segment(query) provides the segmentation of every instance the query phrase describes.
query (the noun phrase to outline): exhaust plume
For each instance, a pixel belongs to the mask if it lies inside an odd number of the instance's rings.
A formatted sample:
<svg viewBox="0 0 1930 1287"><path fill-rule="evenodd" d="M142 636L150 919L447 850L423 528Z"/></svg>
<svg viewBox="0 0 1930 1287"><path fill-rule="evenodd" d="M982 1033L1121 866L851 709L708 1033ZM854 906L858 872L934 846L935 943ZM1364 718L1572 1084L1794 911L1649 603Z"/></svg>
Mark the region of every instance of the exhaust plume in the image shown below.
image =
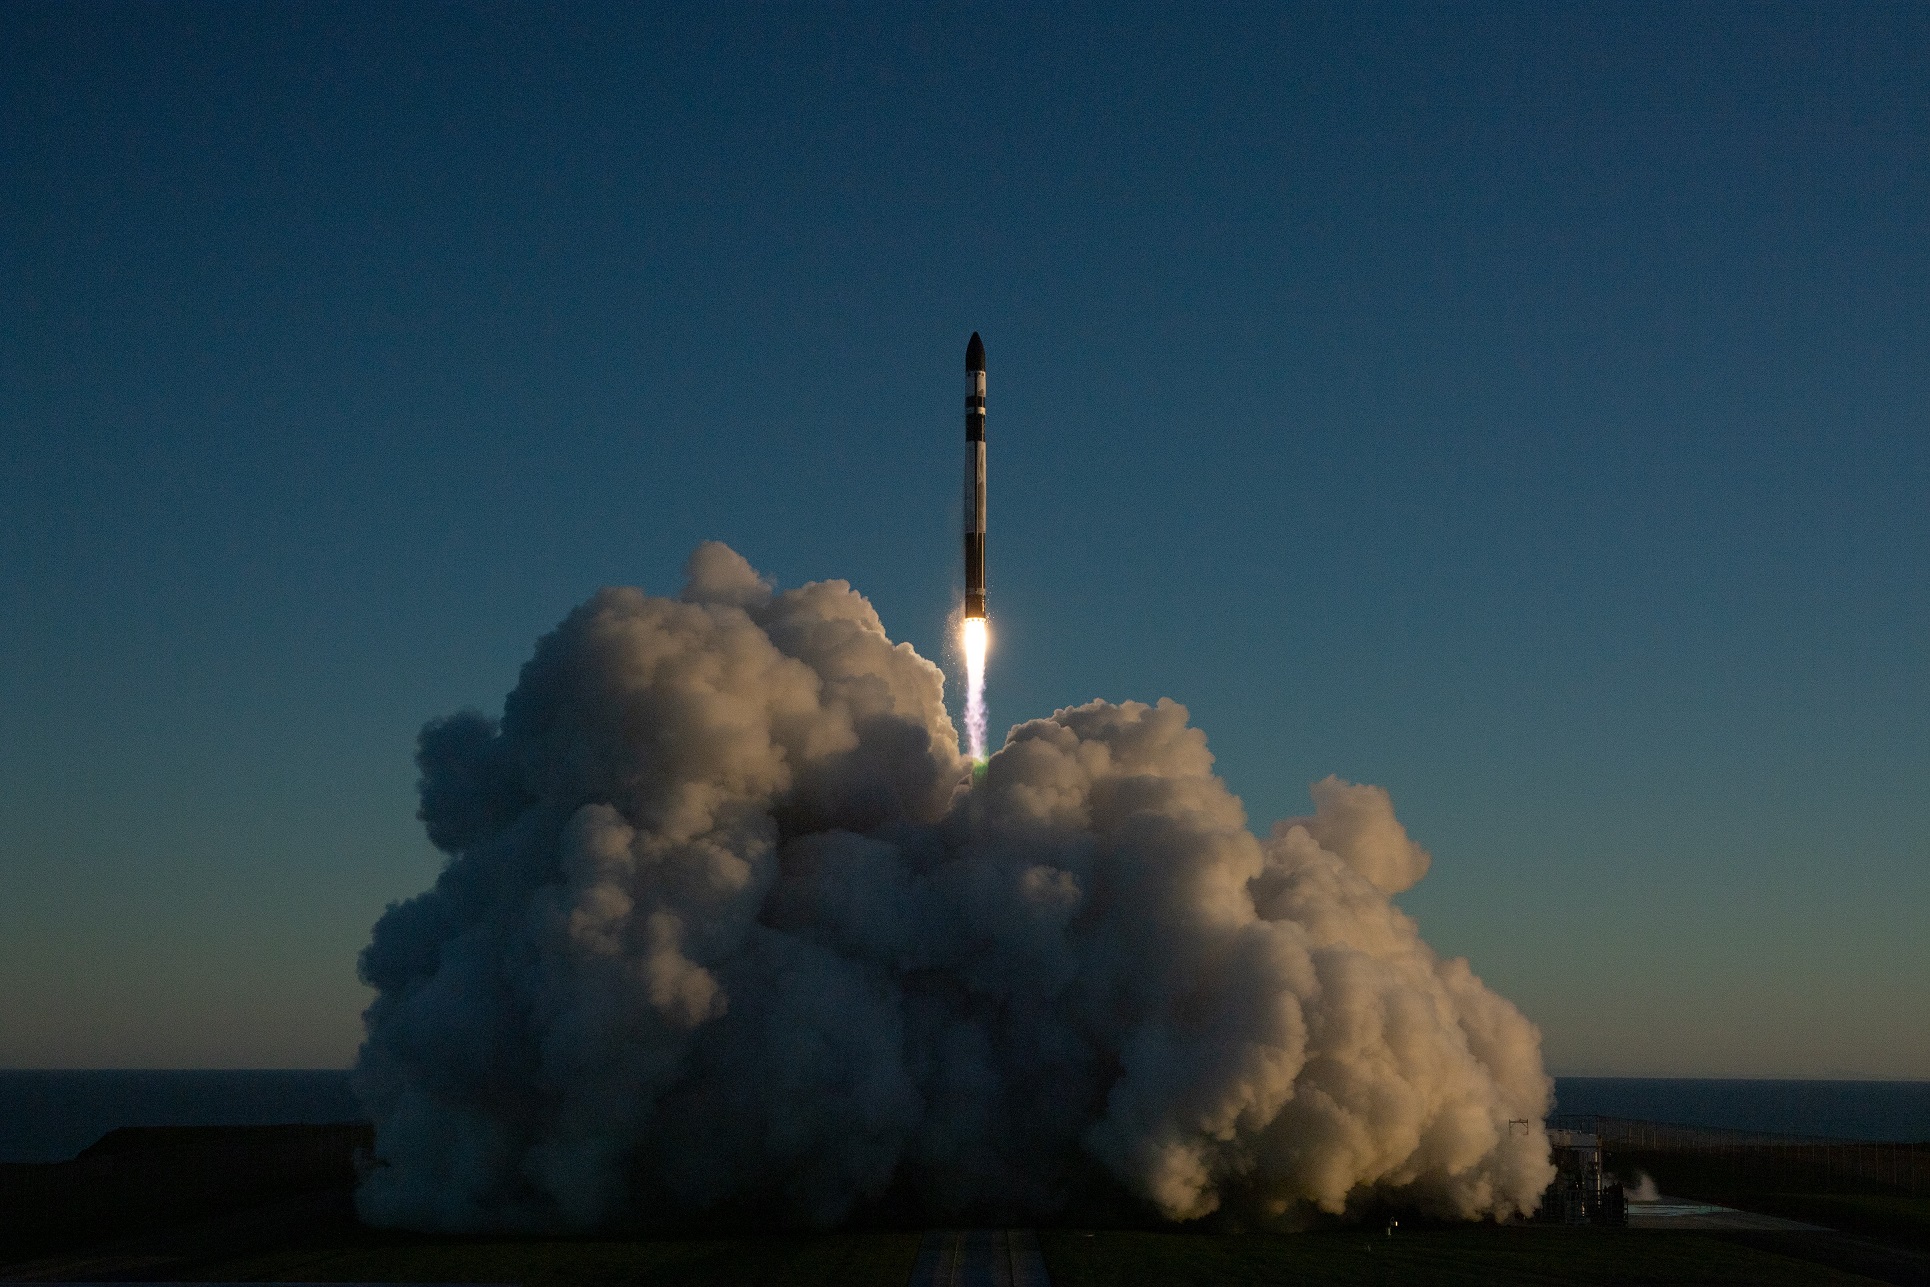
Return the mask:
<svg viewBox="0 0 1930 1287"><path fill-rule="evenodd" d="M985 670L989 642L987 620L982 617L969 617L962 620L961 639L966 671L967 692L964 712L969 756L975 763L985 759L988 721L984 692Z"/></svg>
<svg viewBox="0 0 1930 1287"><path fill-rule="evenodd" d="M1553 1175L1541 1121L1550 1100L1535 1027L1459 960L1439 960L1390 899L1428 869L1381 789L1328 778L1313 787L1313 811L1256 839L1182 705L1092 702L1014 727L974 784L932 664L887 636L870 604L840 580L778 592L723 544L697 549L680 599L604 589L540 641L497 721L469 712L430 723L419 738L421 820L450 859L431 890L387 909L359 963L374 992L354 1086L377 1125L377 1157L357 1195L366 1220L411 1228L561 1230L755 1216L815 1227L887 1208L935 1219L1051 1219L1107 1194L1182 1221L1214 1213L1284 1226L1386 1200L1465 1219L1528 1212Z"/></svg>

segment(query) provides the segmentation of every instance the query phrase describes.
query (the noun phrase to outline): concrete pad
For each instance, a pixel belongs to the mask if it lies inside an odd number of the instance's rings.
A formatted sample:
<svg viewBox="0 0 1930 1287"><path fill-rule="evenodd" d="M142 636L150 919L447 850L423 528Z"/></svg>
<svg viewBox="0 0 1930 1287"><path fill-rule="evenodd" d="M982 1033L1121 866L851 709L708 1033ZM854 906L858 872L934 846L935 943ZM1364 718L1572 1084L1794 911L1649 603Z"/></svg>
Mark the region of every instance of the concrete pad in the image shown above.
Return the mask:
<svg viewBox="0 0 1930 1287"><path fill-rule="evenodd" d="M1824 1227L1788 1219L1710 1204L1663 1196L1654 1202L1629 1202L1627 1206L1628 1227L1638 1229L1666 1229L1739 1232L1831 1232Z"/></svg>

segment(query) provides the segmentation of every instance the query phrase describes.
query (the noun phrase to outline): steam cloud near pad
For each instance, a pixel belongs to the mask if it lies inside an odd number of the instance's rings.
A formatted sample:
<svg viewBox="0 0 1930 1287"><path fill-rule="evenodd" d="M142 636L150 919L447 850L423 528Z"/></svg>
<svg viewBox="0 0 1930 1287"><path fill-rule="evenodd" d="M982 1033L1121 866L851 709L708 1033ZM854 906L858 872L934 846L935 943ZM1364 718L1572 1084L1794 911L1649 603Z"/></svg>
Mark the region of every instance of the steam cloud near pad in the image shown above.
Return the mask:
<svg viewBox="0 0 1930 1287"><path fill-rule="evenodd" d="M1015 727L975 785L944 705L940 669L887 637L871 604L840 580L775 593L738 554L715 542L696 550L679 600L604 589L540 642L497 722L470 712L432 723L420 735L421 818L450 861L432 889L386 911L360 961L374 999L354 1084L377 1125L377 1157L357 1195L363 1216L380 1224L439 1229L572 1229L726 1218L733 1212L819 1227L895 1204L935 1218L1051 1219L1100 1193L1183 1221L1216 1212L1287 1224L1383 1198L1462 1218L1527 1212L1552 1176L1542 1119L1551 1095L1534 1026L1457 960L1439 960L1389 898L1428 870L1380 788L1328 779L1312 787L1314 810L1256 839L1182 705L1093 702Z"/></svg>

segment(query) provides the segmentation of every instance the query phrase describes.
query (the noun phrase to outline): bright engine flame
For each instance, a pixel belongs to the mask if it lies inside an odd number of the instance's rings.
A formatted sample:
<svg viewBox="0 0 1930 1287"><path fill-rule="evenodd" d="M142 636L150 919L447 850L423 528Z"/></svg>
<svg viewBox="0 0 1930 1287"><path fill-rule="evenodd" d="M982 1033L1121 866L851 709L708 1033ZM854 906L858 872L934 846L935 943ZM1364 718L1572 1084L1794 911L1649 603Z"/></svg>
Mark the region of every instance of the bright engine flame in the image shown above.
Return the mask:
<svg viewBox="0 0 1930 1287"><path fill-rule="evenodd" d="M961 642L966 665L967 693L965 719L971 757L976 761L984 761L987 719L984 697L984 678L988 641L987 621L980 616L963 620Z"/></svg>

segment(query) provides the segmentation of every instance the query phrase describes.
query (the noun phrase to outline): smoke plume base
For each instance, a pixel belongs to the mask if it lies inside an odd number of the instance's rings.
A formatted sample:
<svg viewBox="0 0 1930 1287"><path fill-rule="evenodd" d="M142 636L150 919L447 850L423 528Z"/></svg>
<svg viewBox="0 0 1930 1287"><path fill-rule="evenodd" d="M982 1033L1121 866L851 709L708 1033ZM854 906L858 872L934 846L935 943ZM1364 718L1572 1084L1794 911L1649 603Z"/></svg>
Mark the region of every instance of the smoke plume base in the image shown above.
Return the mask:
<svg viewBox="0 0 1930 1287"><path fill-rule="evenodd" d="M1314 810L1256 839L1180 705L1092 702L1016 726L977 774L946 712L939 669L887 635L869 603L840 580L778 592L733 551L713 542L695 551L680 598L602 590L541 641L497 721L469 712L431 723L420 738L422 821L450 860L433 888L384 914L360 963L375 996L355 1077L383 1157L357 1195L372 1223L422 1228L545 1230L687 1224L738 1214L820 1228L884 1206L934 1219L1047 1219L1097 1207L1285 1226L1386 1201L1460 1219L1527 1212L1552 1175L1541 1121L1550 1097L1535 1028L1459 961L1438 959L1390 899L1428 869L1381 788L1328 778L1312 787Z"/></svg>

